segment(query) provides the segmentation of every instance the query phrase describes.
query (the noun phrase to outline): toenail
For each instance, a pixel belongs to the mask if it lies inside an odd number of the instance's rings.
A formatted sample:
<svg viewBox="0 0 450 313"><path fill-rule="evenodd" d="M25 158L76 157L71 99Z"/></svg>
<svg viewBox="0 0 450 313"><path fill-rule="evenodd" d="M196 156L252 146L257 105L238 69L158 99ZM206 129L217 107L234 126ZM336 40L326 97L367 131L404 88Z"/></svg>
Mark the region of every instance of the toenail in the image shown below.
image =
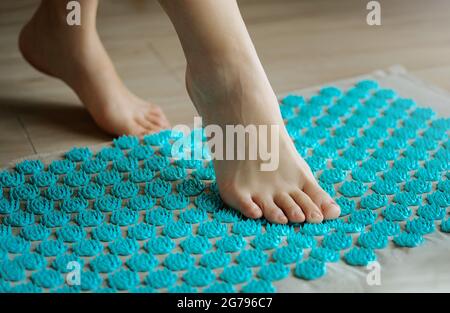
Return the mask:
<svg viewBox="0 0 450 313"><path fill-rule="evenodd" d="M322 214L321 214L318 212L312 212L311 214L311 218L314 219L322 219Z"/></svg>
<svg viewBox="0 0 450 313"><path fill-rule="evenodd" d="M324 201L321 207L323 211L324 209L324 208L328 207L330 209L339 209L339 205L336 203L334 199L329 199L328 201Z"/></svg>
<svg viewBox="0 0 450 313"><path fill-rule="evenodd" d="M262 211L258 209L253 209L249 211L249 215L253 218L257 218L261 217L262 213L261 215Z"/></svg>
<svg viewBox="0 0 450 313"><path fill-rule="evenodd" d="M331 209L336 210L340 210L340 207L335 203L334 202L331 206Z"/></svg>
<svg viewBox="0 0 450 313"><path fill-rule="evenodd" d="M293 213L293 218L297 219L301 219L303 216L304 215L300 212L302 211L296 210L294 210Z"/></svg>
<svg viewBox="0 0 450 313"><path fill-rule="evenodd" d="M277 214L277 218L280 222L284 223L288 221L287 217L282 213L278 213L280 214Z"/></svg>

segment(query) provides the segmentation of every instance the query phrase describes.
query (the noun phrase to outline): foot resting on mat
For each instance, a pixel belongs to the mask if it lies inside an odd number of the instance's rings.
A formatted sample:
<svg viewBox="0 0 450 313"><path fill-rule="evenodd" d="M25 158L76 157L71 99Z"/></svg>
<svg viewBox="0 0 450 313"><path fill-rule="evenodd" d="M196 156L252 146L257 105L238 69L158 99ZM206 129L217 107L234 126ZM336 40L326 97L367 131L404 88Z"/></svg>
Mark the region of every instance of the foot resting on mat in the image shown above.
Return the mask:
<svg viewBox="0 0 450 313"><path fill-rule="evenodd" d="M285 128L280 112L277 99L262 69L257 61L238 57L234 54L232 59L228 61L223 60L220 66L208 66L203 69L199 67L193 68L189 67L186 75L188 89L192 99L207 124L215 124L220 126L224 129L226 125L279 125L279 165L275 171L260 171L261 160L213 160L219 189L222 199L231 206L238 209L247 217L256 218L263 216L270 221L275 223L304 222L318 223L325 219L337 218L340 213L339 207L334 201L319 185L315 179L308 165L299 155ZM202 66L207 63L203 59Z"/></svg>

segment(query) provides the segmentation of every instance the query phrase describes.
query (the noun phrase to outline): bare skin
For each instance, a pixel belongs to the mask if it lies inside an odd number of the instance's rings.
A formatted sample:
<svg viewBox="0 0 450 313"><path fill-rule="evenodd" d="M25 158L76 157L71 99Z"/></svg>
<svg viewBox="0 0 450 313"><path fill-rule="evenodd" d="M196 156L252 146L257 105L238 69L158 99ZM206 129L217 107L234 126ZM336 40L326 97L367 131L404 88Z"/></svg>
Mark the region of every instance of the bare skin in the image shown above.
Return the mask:
<svg viewBox="0 0 450 313"><path fill-rule="evenodd" d="M318 223L325 219L338 218L341 209L330 196L319 186L306 162L299 156L285 128L280 112L277 99L261 64L241 16L236 2L232 0L160 0L161 4L171 19L179 36L187 60L186 83L189 95L206 124L227 125L279 125L281 130L279 140L279 150L280 160L278 170L263 173L260 169L261 160L214 160L217 182L221 196L227 204L237 209L250 218L264 217L273 223L304 222Z"/></svg>
<svg viewBox="0 0 450 313"><path fill-rule="evenodd" d="M97 0L80 0L82 22L80 26L68 26L66 20L67 13L66 6L67 1L55 0L43 0L34 15L21 31L19 39L19 47L22 54L27 61L38 70L48 75L61 79L74 90L95 121L102 129L111 134L118 135L128 134L141 135L170 127L169 123L160 108L136 96L128 90L121 80L101 42L96 29Z"/></svg>
<svg viewBox="0 0 450 313"><path fill-rule="evenodd" d="M236 0L160 0L161 4L171 19L179 36L187 61L186 84L189 95L206 124L224 125L278 125L281 130L279 136L279 166L275 171L265 172L260 170L261 160L215 160L214 165L220 193L224 201L250 218L264 217L273 223L304 222L318 223L325 219L332 219L339 216L340 209L330 196L318 185L308 165L298 154L285 128L279 109L277 99L261 64L239 11ZM21 32L19 46L25 58L40 71L63 80L75 91L100 127L113 134L142 134L168 127L168 123L160 109L134 96L120 80L98 36L95 26L95 17L98 4L96 0L80 0L83 18L82 26L70 27L66 25L66 0L43 0L34 16Z"/></svg>

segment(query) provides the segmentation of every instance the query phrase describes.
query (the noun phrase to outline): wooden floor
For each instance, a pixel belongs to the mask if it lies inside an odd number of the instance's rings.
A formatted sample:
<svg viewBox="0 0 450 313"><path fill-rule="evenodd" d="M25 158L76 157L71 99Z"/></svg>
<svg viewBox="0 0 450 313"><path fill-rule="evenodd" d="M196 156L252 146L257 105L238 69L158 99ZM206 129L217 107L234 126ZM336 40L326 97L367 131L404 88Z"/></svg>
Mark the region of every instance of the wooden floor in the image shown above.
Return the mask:
<svg viewBox="0 0 450 313"><path fill-rule="evenodd" d="M414 74L425 80L450 91L450 0L381 0L382 26L367 26L366 22L366 0L240 0L240 5L243 15L276 93L284 92L368 72L395 64L402 64ZM21 57L17 48L17 36L21 27L30 16L39 2L34 0L7 0L0 3L0 168L12 159L32 154L64 149L77 145L88 145L112 139L97 128L71 90L59 81L45 76L32 69ZM162 106L173 124L182 122L191 123L195 112L185 92L183 79L185 63L179 43L172 26L156 1L148 0L101 0L98 19L98 28L105 45L125 82L135 93Z"/></svg>

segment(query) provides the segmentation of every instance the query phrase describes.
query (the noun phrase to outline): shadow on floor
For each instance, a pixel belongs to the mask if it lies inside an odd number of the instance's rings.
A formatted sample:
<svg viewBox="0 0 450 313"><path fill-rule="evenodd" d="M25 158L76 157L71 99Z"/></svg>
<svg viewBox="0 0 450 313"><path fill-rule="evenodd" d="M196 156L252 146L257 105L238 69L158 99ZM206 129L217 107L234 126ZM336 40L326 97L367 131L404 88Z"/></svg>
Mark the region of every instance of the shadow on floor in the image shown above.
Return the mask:
<svg viewBox="0 0 450 313"><path fill-rule="evenodd" d="M34 132L44 133L57 132L62 135L66 134L71 137L75 135L86 138L91 138L94 140L109 141L112 137L101 130L95 123L85 108L78 104L37 100L27 99L0 97L0 117L8 118L9 116L18 118L32 139Z"/></svg>

